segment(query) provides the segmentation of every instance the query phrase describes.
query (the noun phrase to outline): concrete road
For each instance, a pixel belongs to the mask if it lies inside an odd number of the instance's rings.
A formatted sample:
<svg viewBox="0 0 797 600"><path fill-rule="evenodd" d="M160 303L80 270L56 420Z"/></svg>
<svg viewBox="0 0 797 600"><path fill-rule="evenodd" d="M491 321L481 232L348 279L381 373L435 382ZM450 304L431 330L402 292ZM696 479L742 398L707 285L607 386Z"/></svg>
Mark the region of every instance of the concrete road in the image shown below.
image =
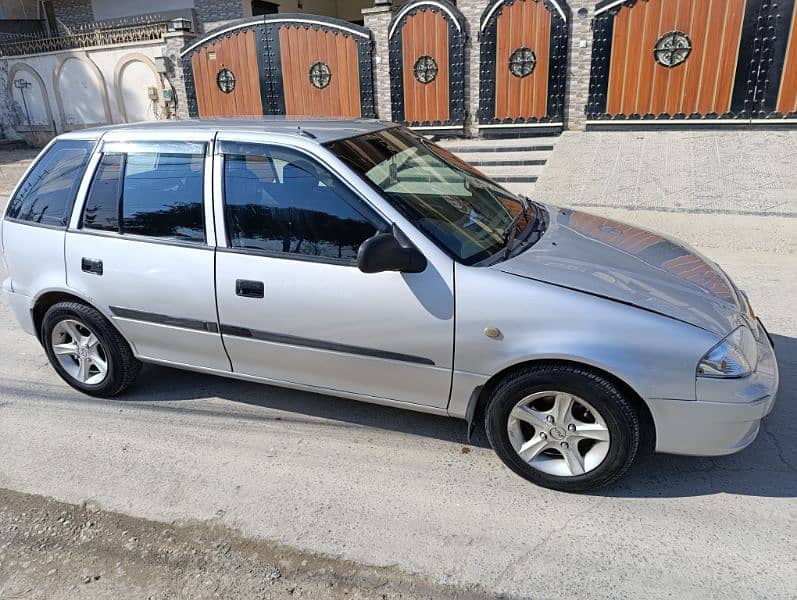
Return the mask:
<svg viewBox="0 0 797 600"><path fill-rule="evenodd" d="M0 487L77 504L89 500L106 509L167 522L209 520L239 528L243 534L373 565L393 565L447 584L481 584L485 589L530 598L794 598L797 590L797 316L797 219L664 214L613 210L600 212L676 233L717 259L752 297L754 305L775 336L783 377L780 399L757 441L739 455L710 459L658 455L641 459L622 482L600 493L578 496L539 489L515 476L499 462L482 438L468 446L462 422L321 396L158 368L147 368L132 393L116 401L93 400L77 394L57 379L36 342L20 333L4 304L0 313Z"/></svg>

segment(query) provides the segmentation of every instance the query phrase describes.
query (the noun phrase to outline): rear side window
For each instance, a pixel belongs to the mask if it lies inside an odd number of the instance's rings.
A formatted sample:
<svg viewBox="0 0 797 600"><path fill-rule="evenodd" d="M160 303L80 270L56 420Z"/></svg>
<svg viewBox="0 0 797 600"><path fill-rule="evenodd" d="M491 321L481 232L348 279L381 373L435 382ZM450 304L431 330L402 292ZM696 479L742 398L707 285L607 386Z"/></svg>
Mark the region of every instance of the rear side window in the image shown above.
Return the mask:
<svg viewBox="0 0 797 600"><path fill-rule="evenodd" d="M361 200L326 169L302 154L288 149L257 145L224 143L224 195L225 217L230 247L259 250L271 253L353 262L361 243L375 234L381 222Z"/></svg>
<svg viewBox="0 0 797 600"><path fill-rule="evenodd" d="M119 205L121 186L122 169L124 154L104 154L93 179L87 196L83 219L83 226L87 228L111 231L118 231L119 219Z"/></svg>
<svg viewBox="0 0 797 600"><path fill-rule="evenodd" d="M203 204L204 153L150 152L137 152L121 153L109 152L104 154L91 184L84 211L82 225L85 229L93 229L158 238L201 243L205 241L204 209Z"/></svg>
<svg viewBox="0 0 797 600"><path fill-rule="evenodd" d="M6 216L13 219L50 226L65 227L68 223L78 188L94 145L94 141L76 140L64 140L55 142L37 162L9 203Z"/></svg>

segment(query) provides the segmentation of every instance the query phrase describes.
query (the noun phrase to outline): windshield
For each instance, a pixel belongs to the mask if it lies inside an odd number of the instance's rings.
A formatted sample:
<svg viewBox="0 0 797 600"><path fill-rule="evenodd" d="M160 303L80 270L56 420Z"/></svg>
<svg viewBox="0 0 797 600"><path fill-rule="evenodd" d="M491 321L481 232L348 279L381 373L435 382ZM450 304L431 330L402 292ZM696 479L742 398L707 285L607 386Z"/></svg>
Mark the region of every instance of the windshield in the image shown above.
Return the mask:
<svg viewBox="0 0 797 600"><path fill-rule="evenodd" d="M452 154L404 128L395 127L371 133L328 143L326 147L379 190L393 206L460 262L473 265L503 251L507 254L517 246L529 243L529 237L523 233L531 223L538 222L541 207L524 201L497 185L483 174Z"/></svg>

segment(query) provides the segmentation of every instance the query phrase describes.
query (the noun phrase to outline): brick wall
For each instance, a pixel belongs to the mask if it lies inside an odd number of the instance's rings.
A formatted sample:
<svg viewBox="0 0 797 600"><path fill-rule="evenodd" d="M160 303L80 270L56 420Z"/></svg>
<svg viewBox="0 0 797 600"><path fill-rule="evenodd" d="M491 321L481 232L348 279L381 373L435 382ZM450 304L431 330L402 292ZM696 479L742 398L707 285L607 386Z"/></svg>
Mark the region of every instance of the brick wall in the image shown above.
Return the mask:
<svg viewBox="0 0 797 600"><path fill-rule="evenodd" d="M371 30L374 40L374 74L376 109L377 116L381 119L391 121L391 99L389 73L388 29L392 14L391 7L382 5L364 9L362 11L365 26Z"/></svg>
<svg viewBox="0 0 797 600"><path fill-rule="evenodd" d="M244 9L242 0L194 0L197 17L201 33L210 31L225 24L230 21L245 17Z"/></svg>
<svg viewBox="0 0 797 600"><path fill-rule="evenodd" d="M58 0L53 2L53 9L59 30L63 31L67 31L74 27L89 24L94 22L94 15L91 3L91 0Z"/></svg>
<svg viewBox="0 0 797 600"><path fill-rule="evenodd" d="M593 17L595 2L586 0L570 0L569 4L572 12L570 36L570 50L568 60L568 73L565 97L565 128L573 130L584 130L586 122L585 110L588 99L592 38L591 21Z"/></svg>
<svg viewBox="0 0 797 600"><path fill-rule="evenodd" d="M481 16L487 4L487 0L458 0L457 7L462 13L467 22L467 39L465 51L466 68L465 95L467 113L465 131L467 135L478 136L479 108L480 66L480 44L478 38Z"/></svg>
<svg viewBox="0 0 797 600"><path fill-rule="evenodd" d="M180 51L195 39L195 35L191 33L175 32L164 35L164 41L166 45L167 67L167 77L174 90L175 116L179 119L186 119L190 117L190 102L195 96L192 76L189 70L184 70L180 57Z"/></svg>

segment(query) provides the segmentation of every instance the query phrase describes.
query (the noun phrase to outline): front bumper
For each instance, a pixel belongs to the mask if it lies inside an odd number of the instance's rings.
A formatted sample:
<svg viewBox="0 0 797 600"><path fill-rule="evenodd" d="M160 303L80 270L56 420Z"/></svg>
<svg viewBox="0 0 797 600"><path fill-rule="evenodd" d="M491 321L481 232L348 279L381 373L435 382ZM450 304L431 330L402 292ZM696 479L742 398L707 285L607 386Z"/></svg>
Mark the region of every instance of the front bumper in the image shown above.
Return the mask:
<svg viewBox="0 0 797 600"><path fill-rule="evenodd" d="M730 454L742 450L754 441L758 433L761 421L773 409L779 383L779 373L774 351L766 331L759 321L757 334L759 361L755 372L747 377L738 379L716 379L697 377L696 382L696 401L656 399L649 402L656 428L656 451L676 454L710 456Z"/></svg>

